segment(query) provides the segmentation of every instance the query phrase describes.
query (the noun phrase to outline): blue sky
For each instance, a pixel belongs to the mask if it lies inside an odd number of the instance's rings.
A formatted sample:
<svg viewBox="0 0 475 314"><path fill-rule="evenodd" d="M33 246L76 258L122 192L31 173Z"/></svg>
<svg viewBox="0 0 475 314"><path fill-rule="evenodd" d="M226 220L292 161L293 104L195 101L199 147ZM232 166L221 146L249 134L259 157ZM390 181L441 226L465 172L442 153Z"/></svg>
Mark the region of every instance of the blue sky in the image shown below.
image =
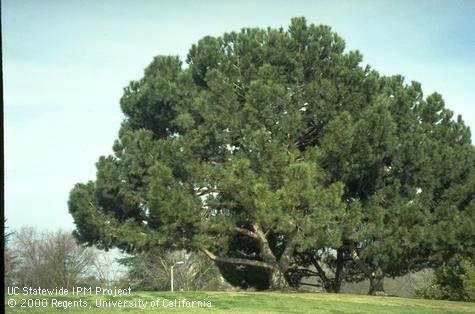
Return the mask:
<svg viewBox="0 0 475 314"><path fill-rule="evenodd" d="M274 27L287 27L292 16L305 16L309 22L329 25L346 40L348 50L358 49L364 55L364 61L383 74L403 74L407 79L421 82L426 95L434 91L441 92L449 108L462 116L471 129L475 128L475 1L189 1L94 1L2 0L2 13L5 131L5 213L10 227L17 228L25 224L45 229L72 229L74 225L67 211L68 193L75 183L93 179L95 175L95 163L100 155L109 154L123 116L120 111L119 102L123 88L131 80L141 78L144 69L156 54L179 55L183 60L190 45L205 35L217 35L247 26Z"/></svg>

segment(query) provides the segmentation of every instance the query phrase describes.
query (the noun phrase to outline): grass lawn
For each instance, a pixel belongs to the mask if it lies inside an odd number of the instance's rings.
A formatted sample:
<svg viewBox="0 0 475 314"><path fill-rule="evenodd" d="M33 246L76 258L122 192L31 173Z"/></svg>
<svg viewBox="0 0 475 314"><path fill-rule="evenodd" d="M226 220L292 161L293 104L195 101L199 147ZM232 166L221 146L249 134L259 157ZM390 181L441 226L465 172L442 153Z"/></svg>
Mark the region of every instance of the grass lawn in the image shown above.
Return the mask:
<svg viewBox="0 0 475 314"><path fill-rule="evenodd" d="M27 301L25 296L5 296L5 303L6 313L114 313L118 312L129 313L166 313L170 312L175 313L386 313L475 313L475 303L411 299L391 297L377 297L343 294L309 293L250 292L132 292L132 295L119 297L102 297L93 295L81 296L76 295L47 297L28 297L37 300L34 307L34 300ZM210 301L212 307L204 308L179 306L183 299L190 301ZM129 303L123 303L121 308L111 307L96 307L96 299L104 301L110 300L115 302L120 301ZM172 303L176 298L178 307L171 307ZM8 302L17 303L11 308ZM80 299L84 308L78 307ZM146 303L145 309L139 308ZM65 309L62 307L75 306ZM25 307L21 307L22 302Z"/></svg>

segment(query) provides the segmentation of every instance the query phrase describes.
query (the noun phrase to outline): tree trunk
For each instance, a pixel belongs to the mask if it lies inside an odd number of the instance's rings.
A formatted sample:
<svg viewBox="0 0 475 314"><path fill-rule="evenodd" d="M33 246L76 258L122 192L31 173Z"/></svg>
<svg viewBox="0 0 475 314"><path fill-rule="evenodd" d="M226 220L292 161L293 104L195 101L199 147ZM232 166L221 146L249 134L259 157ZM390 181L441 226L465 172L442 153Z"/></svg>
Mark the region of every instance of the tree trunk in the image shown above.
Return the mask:
<svg viewBox="0 0 475 314"><path fill-rule="evenodd" d="M269 284L269 289L272 290L284 290L289 288L290 286L283 272L276 268L268 270Z"/></svg>
<svg viewBox="0 0 475 314"><path fill-rule="evenodd" d="M371 295L386 295L385 291L384 290L384 276L375 276L377 275L370 277L370 286L368 294Z"/></svg>
<svg viewBox="0 0 475 314"><path fill-rule="evenodd" d="M369 278L370 282L370 287L368 293L370 295L386 295L384 288L384 274L381 269L377 268L376 271L372 271L359 257L353 243L354 242L350 242L350 249L351 255L353 259L362 272Z"/></svg>
<svg viewBox="0 0 475 314"><path fill-rule="evenodd" d="M292 259L295 248L294 244L290 242L286 244L284 251L278 260L272 251L269 244L265 233L258 224L253 224L253 230L254 231L237 227L236 226L235 231L255 239L259 245L262 260L254 260L241 258L227 257L223 257L217 256L207 249L202 247L201 250L207 257L216 262L226 263L240 265L244 265L254 267L259 267L265 269L268 275L269 285L269 289L274 290L288 289L290 286L285 276L285 273L288 269Z"/></svg>
<svg viewBox="0 0 475 314"><path fill-rule="evenodd" d="M338 293L340 293L342 280L342 275L344 263L343 256L343 250L344 249L341 248L337 249L337 259L336 264L335 277L333 287L333 292Z"/></svg>
<svg viewBox="0 0 475 314"><path fill-rule="evenodd" d="M254 233L256 234L260 249L263 261L273 266L272 268L267 270L268 274L269 282L269 290L277 290L288 289L290 286L285 276L285 272L287 271L291 261L295 247L295 245L291 243L287 243L287 244L282 255L278 260L272 251L268 242L266 235L258 224L253 224Z"/></svg>

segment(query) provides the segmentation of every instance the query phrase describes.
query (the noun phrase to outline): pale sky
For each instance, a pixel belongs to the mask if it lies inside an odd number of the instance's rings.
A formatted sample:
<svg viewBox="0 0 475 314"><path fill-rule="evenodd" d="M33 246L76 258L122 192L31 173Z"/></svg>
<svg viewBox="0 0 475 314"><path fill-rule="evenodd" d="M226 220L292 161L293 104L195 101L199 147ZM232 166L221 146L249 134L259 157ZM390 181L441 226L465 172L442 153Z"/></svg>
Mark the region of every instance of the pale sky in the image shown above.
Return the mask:
<svg viewBox="0 0 475 314"><path fill-rule="evenodd" d="M27 224L42 229L73 229L74 225L67 208L68 194L75 183L95 179L95 163L100 155L109 154L123 116L118 103L123 89L129 81L141 78L144 69L155 55L179 55L183 61L191 45L205 35L217 35L247 26L287 28L292 17L304 15L309 23L330 25L347 42L347 49L357 49L364 55L364 61L383 74L402 74L408 81L415 80L421 82L426 96L436 90L443 95L448 107L462 116L471 129L475 130L475 1L261 1L160 1L30 0L2 0L2 17L5 130L5 212L8 226L15 229Z"/></svg>

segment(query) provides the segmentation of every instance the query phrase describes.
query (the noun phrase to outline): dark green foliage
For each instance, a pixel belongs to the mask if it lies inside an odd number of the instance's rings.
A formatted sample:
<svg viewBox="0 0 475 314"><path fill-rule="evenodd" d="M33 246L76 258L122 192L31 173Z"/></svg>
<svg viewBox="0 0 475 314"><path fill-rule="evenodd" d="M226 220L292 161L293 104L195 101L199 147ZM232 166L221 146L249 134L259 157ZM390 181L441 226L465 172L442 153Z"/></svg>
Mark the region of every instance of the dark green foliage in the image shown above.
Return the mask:
<svg viewBox="0 0 475 314"><path fill-rule="evenodd" d="M463 258L460 256L456 256L436 269L434 273L434 278L430 284L422 288L416 290L416 295L423 298L453 300L470 301L475 302L475 260L472 258Z"/></svg>
<svg viewBox="0 0 475 314"><path fill-rule="evenodd" d="M125 118L114 146L114 155L98 159L96 181L77 185L70 194L69 207L77 226L76 235L83 243L108 248L116 246L132 253L156 248L200 250L219 263L232 263L232 268L260 267L259 272L267 274L268 282L244 285L279 287L285 286L284 274L300 266L293 255L326 251L339 253L314 256L312 263L326 263L338 273L331 284L338 290L341 279L356 280L366 277L381 286L384 276L397 276L432 265L440 264L444 257L467 252L461 241L473 241L473 184L475 157L469 131L460 118L453 120L440 95L435 94L423 99L420 83L405 84L402 76L382 77L368 66L361 67L362 56L358 51L344 52L344 41L327 26L307 25L304 18L294 18L287 32L282 29L245 29L218 37L204 37L189 50L186 69L176 57L156 56L140 80L131 82L120 101ZM247 237L247 241L234 242L237 236Z"/></svg>

